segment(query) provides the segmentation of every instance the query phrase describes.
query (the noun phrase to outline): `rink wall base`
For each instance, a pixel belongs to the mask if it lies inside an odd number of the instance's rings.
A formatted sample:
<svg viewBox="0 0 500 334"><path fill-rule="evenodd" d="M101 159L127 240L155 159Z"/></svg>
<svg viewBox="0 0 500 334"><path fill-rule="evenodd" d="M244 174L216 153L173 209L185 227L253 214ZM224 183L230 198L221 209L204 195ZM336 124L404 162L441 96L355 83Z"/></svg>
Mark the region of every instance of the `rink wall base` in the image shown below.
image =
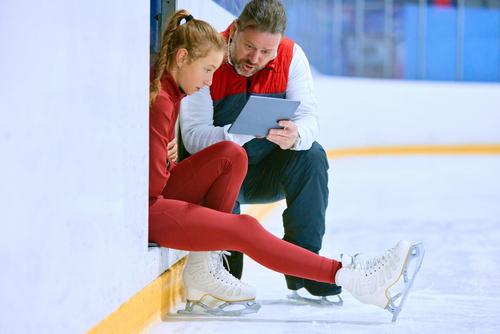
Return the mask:
<svg viewBox="0 0 500 334"><path fill-rule="evenodd" d="M87 334L112 334L139 333L152 324L160 320L168 314L168 312L185 299L184 286L182 278L182 274L186 261L186 257L183 257L160 276L132 297L96 326L87 332Z"/></svg>
<svg viewBox="0 0 500 334"><path fill-rule="evenodd" d="M132 297L93 328L86 333L89 334L118 334L139 333L158 322L168 317L168 313L175 308L180 303L185 301L185 290L182 278L182 274L188 257L184 256L176 262L167 270L156 279ZM261 221L274 209L280 204L278 202L268 204L244 205L241 211L256 218ZM173 260L179 254L175 253Z"/></svg>

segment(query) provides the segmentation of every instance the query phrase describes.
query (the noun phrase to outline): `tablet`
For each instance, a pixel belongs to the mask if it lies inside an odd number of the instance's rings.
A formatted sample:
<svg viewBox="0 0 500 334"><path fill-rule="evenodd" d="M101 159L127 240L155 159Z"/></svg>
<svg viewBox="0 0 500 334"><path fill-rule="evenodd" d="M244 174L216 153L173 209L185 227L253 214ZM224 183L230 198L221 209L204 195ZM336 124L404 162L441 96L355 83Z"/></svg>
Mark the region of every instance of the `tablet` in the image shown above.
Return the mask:
<svg viewBox="0 0 500 334"><path fill-rule="evenodd" d="M233 123L228 130L229 133L236 134L243 134L263 137L267 135L269 130L273 128L281 128L277 122L281 120L291 120L300 103L299 101L277 98L257 96L252 95L247 102L237 118Z"/></svg>

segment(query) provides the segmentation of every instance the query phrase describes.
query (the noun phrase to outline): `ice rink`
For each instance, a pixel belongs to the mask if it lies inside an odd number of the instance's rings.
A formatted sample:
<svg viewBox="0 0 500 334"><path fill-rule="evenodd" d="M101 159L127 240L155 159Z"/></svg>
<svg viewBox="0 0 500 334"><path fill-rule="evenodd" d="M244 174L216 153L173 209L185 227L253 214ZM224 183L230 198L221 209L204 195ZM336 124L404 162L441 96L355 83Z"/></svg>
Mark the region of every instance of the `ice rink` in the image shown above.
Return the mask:
<svg viewBox="0 0 500 334"><path fill-rule="evenodd" d="M426 249L426 257L419 275L396 324L391 323L391 316L387 311L358 303L347 292L343 293L344 307L324 307L295 304L287 299L288 292L282 275L271 271L246 258L243 279L257 288L257 299L263 306L257 314L237 317L217 318L180 318L168 317L145 332L155 334L170 333L412 333L500 333L500 156L476 155L414 155L343 158L330 160L330 201L327 213L327 230L322 251L322 255L338 257L340 253L373 252L383 250L402 238L423 242ZM262 223L276 235L282 237L281 214L283 207L283 203L267 215Z"/></svg>

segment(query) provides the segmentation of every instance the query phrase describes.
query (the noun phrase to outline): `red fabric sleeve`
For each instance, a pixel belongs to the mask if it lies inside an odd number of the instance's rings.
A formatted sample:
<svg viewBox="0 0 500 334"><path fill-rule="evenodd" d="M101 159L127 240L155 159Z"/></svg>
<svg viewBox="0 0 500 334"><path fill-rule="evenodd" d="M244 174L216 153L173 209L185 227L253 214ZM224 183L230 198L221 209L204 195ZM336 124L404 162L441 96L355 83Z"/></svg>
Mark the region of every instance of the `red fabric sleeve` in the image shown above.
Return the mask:
<svg viewBox="0 0 500 334"><path fill-rule="evenodd" d="M168 142L173 139L173 130L176 117L174 116L176 112L174 105L168 95L159 93L150 111L150 124L149 143L150 147L149 158L149 199L156 199L160 197L162 192L166 185L170 175L169 168L167 168L168 153L167 148Z"/></svg>

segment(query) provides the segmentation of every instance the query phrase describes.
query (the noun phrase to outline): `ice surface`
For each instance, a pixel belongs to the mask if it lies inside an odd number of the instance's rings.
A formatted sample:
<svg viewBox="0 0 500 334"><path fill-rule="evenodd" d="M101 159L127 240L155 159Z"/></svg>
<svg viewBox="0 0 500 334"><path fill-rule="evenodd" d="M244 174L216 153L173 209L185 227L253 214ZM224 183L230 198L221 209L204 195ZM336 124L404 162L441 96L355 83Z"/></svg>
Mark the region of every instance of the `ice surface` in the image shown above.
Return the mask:
<svg viewBox="0 0 500 334"><path fill-rule="evenodd" d="M344 306L331 308L296 305L286 299L288 292L282 275L262 267L246 257L245 261L244 280L256 286L262 307L258 314L232 318L198 318L190 319L166 318L148 331L153 334L170 333L412 333L500 333L500 156L405 156L391 157L346 158L331 161L330 178L330 202L327 214L327 226L322 255L338 257L340 253L373 252L385 249L401 238L425 242L426 257L419 275L396 324L392 324L390 314L386 311L359 303L347 293L343 293ZM283 205L276 209L261 223L278 236L282 236L281 215Z"/></svg>

